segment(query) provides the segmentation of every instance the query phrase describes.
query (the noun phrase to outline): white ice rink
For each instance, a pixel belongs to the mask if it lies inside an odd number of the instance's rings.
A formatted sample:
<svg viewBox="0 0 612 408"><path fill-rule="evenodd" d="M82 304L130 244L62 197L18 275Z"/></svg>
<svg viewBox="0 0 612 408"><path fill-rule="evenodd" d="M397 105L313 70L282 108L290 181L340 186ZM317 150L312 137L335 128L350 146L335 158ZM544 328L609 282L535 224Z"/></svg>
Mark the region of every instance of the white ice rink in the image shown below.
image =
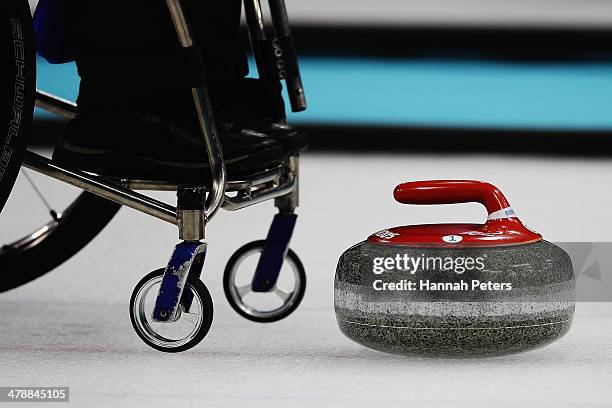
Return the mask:
<svg viewBox="0 0 612 408"><path fill-rule="evenodd" d="M522 27L609 28L612 24L612 1L608 0L466 0L336 0L286 0L288 9L293 21L299 23L345 25L416 26L426 25L431 26L481 26L494 27L507 26Z"/></svg>
<svg viewBox="0 0 612 408"><path fill-rule="evenodd" d="M225 263L235 249L251 240L263 238L274 210L270 202L238 213L222 213L210 224L207 234L210 245L203 277L213 296L216 316L210 333L198 347L181 354L165 354L149 349L132 331L127 307L134 284L149 271L164 265L177 238L175 227L125 208L91 245L53 272L21 288L0 295L0 386L70 386L71 406L88 407L384 407L609 407L612 400L612 304L578 304L572 332L546 348L522 354L479 360L442 360L409 358L370 351L344 338L336 327L333 309L333 280L336 261L343 250L383 227L413 223L484 220L484 210L475 204L434 207L409 207L395 203L390 192L397 183L410 180L444 178L471 178L489 181L499 186L526 223L552 241L609 241L612 228L610 182L612 162L604 159L566 159L511 156L354 155L306 154L302 161L302 191L300 214L292 246L305 263L309 279L306 297L297 312L282 322L261 325L241 319L228 305L222 292L221 277ZM14 197L0 217L0 235L4 240L41 206L22 179L15 191ZM36 177L57 203L71 191ZM161 195L171 201L171 194Z"/></svg>
<svg viewBox="0 0 612 408"><path fill-rule="evenodd" d="M292 23L301 24L399 26L478 26L497 27L501 26L571 28L610 28L612 24L612 0L606 0L460 0L307 0L286 0ZM29 0L32 10L38 4L38 0ZM267 1L261 1L264 6Z"/></svg>

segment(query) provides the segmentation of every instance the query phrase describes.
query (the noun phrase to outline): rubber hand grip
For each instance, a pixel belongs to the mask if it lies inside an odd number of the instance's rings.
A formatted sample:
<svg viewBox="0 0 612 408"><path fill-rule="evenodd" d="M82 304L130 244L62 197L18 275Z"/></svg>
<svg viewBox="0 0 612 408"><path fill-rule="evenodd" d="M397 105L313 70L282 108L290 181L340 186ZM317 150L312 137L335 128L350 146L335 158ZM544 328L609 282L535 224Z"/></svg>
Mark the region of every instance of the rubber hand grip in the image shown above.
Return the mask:
<svg viewBox="0 0 612 408"><path fill-rule="evenodd" d="M504 218L514 214L507 200L499 189L493 185L485 182L466 180L434 180L430 181L423 181L409 182L398 185L394 191L394 197L399 203L423 205L465 203L470 202L475 202L483 204L486 208L489 215L496 214L501 211L506 211Z"/></svg>

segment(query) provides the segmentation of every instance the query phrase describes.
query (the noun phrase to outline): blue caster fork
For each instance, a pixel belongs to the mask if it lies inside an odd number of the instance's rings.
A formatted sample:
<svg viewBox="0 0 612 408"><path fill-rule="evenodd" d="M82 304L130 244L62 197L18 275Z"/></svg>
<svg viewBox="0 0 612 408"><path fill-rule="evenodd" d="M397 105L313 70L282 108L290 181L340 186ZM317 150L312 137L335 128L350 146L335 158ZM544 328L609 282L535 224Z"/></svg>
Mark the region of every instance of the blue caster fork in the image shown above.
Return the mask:
<svg viewBox="0 0 612 408"><path fill-rule="evenodd" d="M225 269L223 285L226 297L233 309L242 316L250 320L258 322L272 322L282 319L292 313L302 300L305 291L306 279L304 268L299 258L288 246L289 241L297 218L296 214L285 214L281 213L275 215L266 240L255 241L245 245L236 251L230 259ZM256 265L254 274L251 279L249 272L253 269L247 266L245 271L240 270L241 265L248 264L248 259L261 253ZM284 263L289 270L280 276Z"/></svg>

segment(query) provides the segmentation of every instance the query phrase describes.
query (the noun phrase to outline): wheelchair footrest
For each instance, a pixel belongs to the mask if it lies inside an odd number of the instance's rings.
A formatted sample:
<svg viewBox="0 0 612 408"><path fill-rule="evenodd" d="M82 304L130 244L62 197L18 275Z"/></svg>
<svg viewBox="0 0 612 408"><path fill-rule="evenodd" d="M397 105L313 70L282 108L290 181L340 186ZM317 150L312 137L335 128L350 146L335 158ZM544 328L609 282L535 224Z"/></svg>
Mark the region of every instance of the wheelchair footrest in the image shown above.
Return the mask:
<svg viewBox="0 0 612 408"><path fill-rule="evenodd" d="M226 192L239 191L252 188L279 180L281 176L282 171L280 166L274 168L268 169L240 179L227 181ZM133 190L170 191L176 191L179 185L188 184L194 184L193 182L189 183L181 183L173 180L163 181L128 179L109 178L108 180L125 188Z"/></svg>

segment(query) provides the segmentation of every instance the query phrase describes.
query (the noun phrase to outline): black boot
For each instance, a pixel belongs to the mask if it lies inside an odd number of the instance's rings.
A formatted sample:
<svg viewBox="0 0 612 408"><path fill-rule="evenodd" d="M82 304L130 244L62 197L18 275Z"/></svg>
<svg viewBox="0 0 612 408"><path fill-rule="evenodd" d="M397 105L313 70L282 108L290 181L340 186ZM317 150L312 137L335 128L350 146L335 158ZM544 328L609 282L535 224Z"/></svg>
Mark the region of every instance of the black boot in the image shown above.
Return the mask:
<svg viewBox="0 0 612 408"><path fill-rule="evenodd" d="M267 135L281 144L288 156L296 155L308 148L308 140L306 135L297 129L290 126L286 123L285 106L281 93L281 87L279 83L266 83L262 80L249 78L242 78L229 82L211 86L211 91L218 120L222 122L234 122L240 127L250 129Z"/></svg>
<svg viewBox="0 0 612 408"><path fill-rule="evenodd" d="M210 169L202 136L192 100L188 93L161 95L155 102L141 103L137 106L97 106L87 103L80 105L78 116L69 123L59 139L52 158L64 165L100 174L118 177L160 180L200 180L210 176ZM287 156L281 145L263 133L245 129L232 123L221 122L217 129L219 134L229 178L240 178L277 165Z"/></svg>

